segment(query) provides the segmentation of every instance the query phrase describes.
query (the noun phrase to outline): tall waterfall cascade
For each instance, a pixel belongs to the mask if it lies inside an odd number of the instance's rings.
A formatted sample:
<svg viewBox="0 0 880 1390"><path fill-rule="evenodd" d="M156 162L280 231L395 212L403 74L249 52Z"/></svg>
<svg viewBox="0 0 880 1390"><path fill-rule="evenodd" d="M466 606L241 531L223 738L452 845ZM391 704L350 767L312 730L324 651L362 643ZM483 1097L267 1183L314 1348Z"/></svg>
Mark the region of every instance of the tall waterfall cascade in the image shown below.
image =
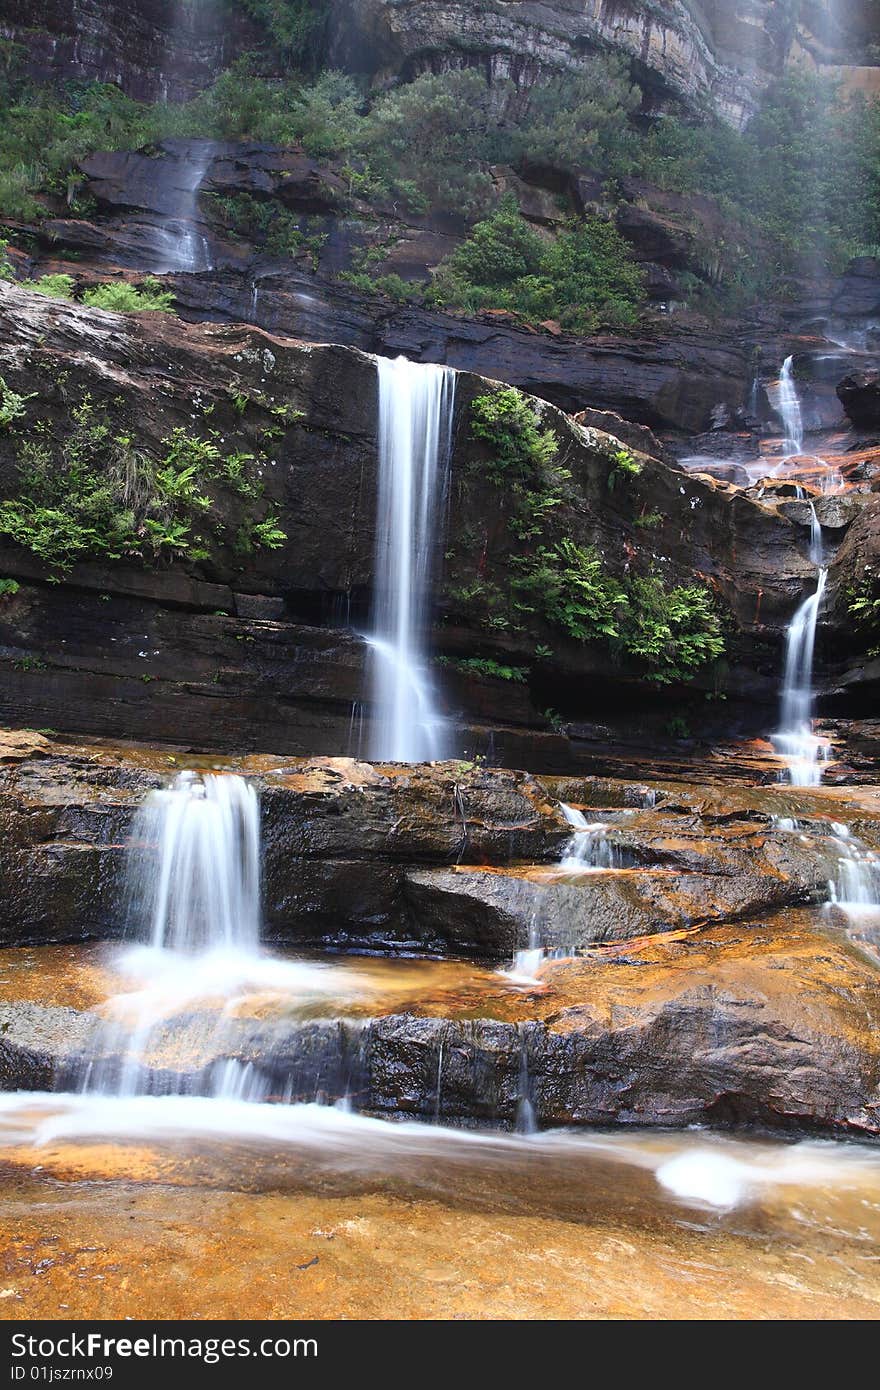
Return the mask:
<svg viewBox="0 0 880 1390"><path fill-rule="evenodd" d="M167 191L172 211L162 224L152 228L153 251L157 261L154 268L157 273L194 273L212 269L212 258L210 245L199 224L198 196L214 154L213 141L202 141L192 158L166 160L173 182Z"/></svg>
<svg viewBox="0 0 880 1390"><path fill-rule="evenodd" d="M367 755L378 761L430 761L448 755L448 732L438 706L427 643L431 583L444 532L456 376L451 369L431 364L416 364L402 357L395 360L378 358L379 418L379 476L376 539L375 597L369 635L372 717Z"/></svg>
<svg viewBox="0 0 880 1390"><path fill-rule="evenodd" d="M783 452L786 457L802 454L804 444L804 432L802 410L793 375L793 356L789 355L785 360L781 370L778 387L777 410L782 420L785 436L783 443Z"/></svg>
<svg viewBox="0 0 880 1390"><path fill-rule="evenodd" d="M827 756L827 745L813 732L813 663L817 625L826 586L828 571L825 565L821 527L815 509L811 503L810 559L818 568L816 589L797 609L787 629L779 729L772 736L773 747L785 759L787 779L795 786L815 786L821 782L823 762Z"/></svg>

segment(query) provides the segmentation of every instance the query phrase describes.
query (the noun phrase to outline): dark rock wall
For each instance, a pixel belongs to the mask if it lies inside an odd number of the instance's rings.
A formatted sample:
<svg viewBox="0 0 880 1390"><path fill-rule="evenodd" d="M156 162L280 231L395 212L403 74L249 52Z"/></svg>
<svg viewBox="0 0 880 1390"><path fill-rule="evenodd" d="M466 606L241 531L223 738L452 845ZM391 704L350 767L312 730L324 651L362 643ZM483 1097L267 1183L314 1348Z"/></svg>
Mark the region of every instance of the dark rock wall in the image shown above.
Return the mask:
<svg viewBox="0 0 880 1390"><path fill-rule="evenodd" d="M186 99L208 86L241 50L254 46L263 38L238 5L197 0L141 0L129 5L116 0L44 0L24 6L20 0L0 0L0 34L26 50L28 72L39 81L70 79L114 83L132 98L149 101Z"/></svg>
<svg viewBox="0 0 880 1390"><path fill-rule="evenodd" d="M44 421L59 440L69 428L70 411L86 392L120 432L136 432L140 446L158 458L172 429L217 430L226 448L257 449L273 404L301 412L286 422L264 465L265 508L275 508L288 539L280 549L240 556L230 543L243 503L233 497L219 503L226 529L205 561L80 563L59 577L21 546L2 544L0 573L19 580L20 591L0 599L0 651L6 671L0 715L15 723L128 737L170 739L205 747L338 752L350 747L352 707L364 694L363 646L355 631L366 621L372 578L376 484L376 376L371 358L346 348L311 346L239 326L185 325L164 314L118 317L0 285L4 330L0 369L11 388L36 393L28 405L28 422ZM773 701L783 625L813 574L807 554L808 509L791 515L644 457L641 474L622 491L608 488L610 438L545 406L571 477L564 508L565 528L577 542L600 546L613 572L634 565L673 583L710 583L730 616L729 665L719 678L732 696ZM460 375L447 548L455 550L457 582L487 571L503 587L509 561L503 523L504 493L486 481L468 423L470 400L488 387L484 379ZM612 707L621 686L650 708L658 699L635 671L611 662L608 651L558 639L536 619L521 635L493 637L479 623L437 628L434 650L529 660L536 644L552 640L556 655L553 680L570 683L585 713ZM527 697L452 682L448 697L460 720L543 727ZM18 434L0 435L0 485L5 496L16 494ZM645 510L660 513L659 530L636 525ZM439 616L453 619L439 576ZM242 414L232 403L236 392L250 399Z"/></svg>

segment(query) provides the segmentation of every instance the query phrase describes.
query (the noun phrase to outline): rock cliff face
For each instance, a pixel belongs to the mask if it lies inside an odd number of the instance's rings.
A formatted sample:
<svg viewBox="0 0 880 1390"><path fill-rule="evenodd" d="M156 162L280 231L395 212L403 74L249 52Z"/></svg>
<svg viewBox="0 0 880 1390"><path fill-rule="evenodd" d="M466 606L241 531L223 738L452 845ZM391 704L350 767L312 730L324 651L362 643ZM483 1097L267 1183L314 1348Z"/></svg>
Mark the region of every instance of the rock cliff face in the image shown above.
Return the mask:
<svg viewBox="0 0 880 1390"><path fill-rule="evenodd" d="M529 87L549 72L576 71L585 53L610 48L630 58L657 105L673 99L698 110L709 106L730 123L740 125L752 113L759 90L789 62L858 64L873 35L870 20L846 29L850 40L822 2L804 7L799 23L791 7L776 0L662 0L658 3L640 3L636 0L559 0L538 4L527 0L493 0L477 5L446 0L335 0L332 57L341 64L370 74L376 81L465 65L481 65L493 76L508 78Z"/></svg>
<svg viewBox="0 0 880 1390"><path fill-rule="evenodd" d="M202 3L198 0L141 0L130 6L115 0L47 0L24 10L18 0L0 0L0 34L26 51L28 72L37 80L79 80L115 83L129 96L146 101L186 99L208 86L242 49L254 46L263 37L238 6Z"/></svg>
<svg viewBox="0 0 880 1390"><path fill-rule="evenodd" d="M707 105L736 125L749 116L761 87L788 62L830 65L852 70L852 81L871 90L870 69L865 69L880 23L859 0L808 0L797 19L790 4L774 0L501 0L331 0L329 60L379 81L467 64L480 64L491 74L529 86L546 74L577 70L585 52L611 48L630 58L656 105L675 100L702 111ZM117 83L128 94L142 100L183 99L206 87L242 50L266 45L267 35L237 4L204 4L194 0L143 0L131 7L114 0L45 0L23 18L18 0L0 0L0 34L27 49L29 70L38 78L98 80Z"/></svg>
<svg viewBox="0 0 880 1390"><path fill-rule="evenodd" d="M355 630L365 620L372 583L376 486L376 377L374 361L355 349L311 346L242 326L186 325L166 315L120 316L86 309L1 285L2 375L9 388L29 397L22 426L0 437L0 478L5 496L15 496L23 428L62 442L71 430L71 413L85 397L117 434L137 434L139 448L160 459L174 430L221 440L223 448L262 458L262 511L275 513L288 539L280 549L240 552L233 543L246 506L236 493L218 501L220 526L207 556L199 560L79 562L60 577L23 547L3 542L0 571L22 587L0 600L5 718L26 725L190 742L198 746L335 752L348 746L351 708L364 692L364 647ZM611 489L608 479L613 438L544 406L544 425L554 428L570 477L559 514L575 543L599 546L614 573L630 567L660 574L668 584L710 583L730 618L729 666L719 678L732 700L742 693L757 722L765 717L755 699L774 702L782 629L813 573L808 556L809 510L804 503L757 501L644 456L638 476L628 488ZM536 645L552 643L555 656L531 695L544 709L547 683L571 687L572 714L613 710L615 685L651 707L658 703L635 669L609 662L608 653L552 633L536 616L516 635L487 629L476 610L450 599L440 576L433 650L460 658L475 654L528 663ZM488 388L485 380L463 373L458 379L449 536L456 587L470 589L476 580L508 583L503 491L488 482L470 426L470 401ZM460 721L542 727L533 705L504 688L451 681L448 697ZM847 526L860 505L856 498L847 513L828 517L829 528Z"/></svg>

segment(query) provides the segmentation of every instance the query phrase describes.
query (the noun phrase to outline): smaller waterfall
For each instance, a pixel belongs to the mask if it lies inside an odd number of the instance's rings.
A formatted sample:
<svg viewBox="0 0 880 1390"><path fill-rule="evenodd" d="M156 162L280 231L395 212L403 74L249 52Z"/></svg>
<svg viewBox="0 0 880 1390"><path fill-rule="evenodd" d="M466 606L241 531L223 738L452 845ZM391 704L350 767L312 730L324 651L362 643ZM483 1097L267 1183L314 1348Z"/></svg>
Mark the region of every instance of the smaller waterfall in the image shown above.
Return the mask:
<svg viewBox="0 0 880 1390"><path fill-rule="evenodd" d="M441 543L451 444L455 377L453 370L430 364L415 364L402 357L395 360L378 358L379 408L379 484L376 551L376 591L371 632L366 639L371 647L372 723L368 755L375 760L420 761L440 759L447 753L444 722L438 711L426 642L430 588L436 555Z"/></svg>
<svg viewBox="0 0 880 1390"><path fill-rule="evenodd" d="M255 789L241 777L230 775L200 775L183 771L169 788L152 793L139 816L135 831L136 850L131 869L131 897L148 921L152 947L193 953L219 947L256 950L259 941L260 897L259 806Z"/></svg>
<svg viewBox="0 0 880 1390"><path fill-rule="evenodd" d="M212 160L215 149L211 141L205 141L189 156L189 150L182 156L163 161L168 171L167 204L169 211L162 224L152 229L153 250L157 261L154 268L157 273L194 273L212 269L212 259L209 241L199 225L198 194Z"/></svg>
<svg viewBox="0 0 880 1390"><path fill-rule="evenodd" d="M782 421L785 432L783 450L786 457L803 453L804 432L801 406L793 375L793 356L789 355L784 361L781 372L778 386L777 409Z"/></svg>
<svg viewBox="0 0 880 1390"><path fill-rule="evenodd" d="M582 812L569 804L560 802L560 810L574 832L565 843L558 870L567 875L591 873L620 867L620 853L607 837L607 824L599 822L588 822ZM514 984L526 986L539 982L540 967L552 952L544 946L540 915L536 910L530 920L527 948L516 951L512 966L499 972ZM646 791L646 797L654 795Z"/></svg>
<svg viewBox="0 0 880 1390"><path fill-rule="evenodd" d="M835 878L829 882L829 901L851 918L880 913L880 856L866 846L843 825L835 822L832 826L835 848L839 856Z"/></svg>
<svg viewBox="0 0 880 1390"><path fill-rule="evenodd" d="M810 528L810 558L813 564L821 569L824 559L824 546L822 530L814 503L810 502L811 523Z"/></svg>
<svg viewBox="0 0 880 1390"><path fill-rule="evenodd" d="M812 679L816 629L827 580L827 570L822 563L824 558L821 527L814 508L811 503L811 533L810 558L819 567L816 590L797 609L787 629L780 721L779 729L771 737L774 747L786 761L789 780L795 786L815 786L821 782L823 758L827 756L827 746L813 734L812 719L814 693Z"/></svg>
<svg viewBox="0 0 880 1390"><path fill-rule="evenodd" d="M619 854L607 837L607 824L600 822L588 822L582 812L565 803L560 803L560 809L574 832L565 846L560 867L567 873L589 872L619 867Z"/></svg>

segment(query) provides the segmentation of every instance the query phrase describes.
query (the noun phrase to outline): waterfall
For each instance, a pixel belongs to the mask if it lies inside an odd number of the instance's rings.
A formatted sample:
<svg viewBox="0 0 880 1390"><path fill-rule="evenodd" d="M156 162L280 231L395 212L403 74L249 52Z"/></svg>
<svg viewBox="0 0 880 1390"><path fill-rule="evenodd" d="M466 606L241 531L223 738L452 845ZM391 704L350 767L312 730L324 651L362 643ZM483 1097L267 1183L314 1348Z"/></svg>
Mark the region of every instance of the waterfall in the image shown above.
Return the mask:
<svg viewBox="0 0 880 1390"><path fill-rule="evenodd" d="M869 914L880 913L880 857L852 834L846 825L835 822L832 826L834 843L838 856L836 875L829 883L829 901L851 918L856 918Z"/></svg>
<svg viewBox="0 0 880 1390"><path fill-rule="evenodd" d="M413 762L439 759L447 753L444 722L438 712L426 647L429 595L436 553L441 542L451 447L455 378L453 370L430 364L415 364L402 357L395 360L378 358L379 410L379 478L376 535L376 569L372 629L367 638L370 648L372 726L369 738L369 755L372 759Z"/></svg>
<svg viewBox="0 0 880 1390"><path fill-rule="evenodd" d="M774 747L786 760L789 779L795 786L814 786L820 783L822 774L820 754L825 746L812 732L813 687L812 674L816 627L827 579L827 569L820 568L816 591L798 607L787 629L785 662L782 693L780 727L771 737Z"/></svg>
<svg viewBox="0 0 880 1390"><path fill-rule="evenodd" d="M816 629L827 580L821 527L814 506L811 502L810 558L818 568L816 591L798 607L787 629L780 720L779 729L771 737L774 747L786 759L789 781L795 786L815 786L821 782L822 770L821 763L827 747L814 735L812 726L813 694L812 676Z"/></svg>
<svg viewBox="0 0 880 1390"><path fill-rule="evenodd" d="M131 897L148 922L152 947L193 953L219 947L255 950L259 941L260 901L259 807L256 792L242 777L230 775L199 775L182 771L170 788L151 793L135 825L135 850L131 867Z"/></svg>
<svg viewBox="0 0 880 1390"><path fill-rule="evenodd" d="M779 380L777 409L782 420L785 433L783 444L783 450L786 457L803 453L804 433L801 406L793 376L793 356L789 355L784 361Z"/></svg>
<svg viewBox="0 0 880 1390"><path fill-rule="evenodd" d="M564 847L561 868L567 873L585 872L619 867L619 857L614 846L607 838L607 824L600 822L588 822L582 812L565 803L560 803L560 809L574 832Z"/></svg>
<svg viewBox="0 0 880 1390"><path fill-rule="evenodd" d="M259 1101L270 1095L270 1072L256 1065L222 1057L228 1006L248 991L284 992L300 1003L339 990L334 973L323 966L275 958L260 952L260 837L258 796L252 785L240 776L181 772L170 787L151 793L135 821L130 852L129 904L140 944L127 948L116 965L134 986L106 1001L103 1027L91 1051L73 1068L72 1083L83 1093L117 1097L181 1091L184 1083L179 1070L190 1054L221 1058L188 1076L185 1087L202 1095Z"/></svg>
<svg viewBox="0 0 880 1390"><path fill-rule="evenodd" d="M620 867L621 854L607 837L607 824L600 822L588 822L582 812L567 803L559 802L559 808L573 832L564 845L559 864L559 871L567 875L596 872ZM516 951L512 966L499 972L516 985L529 985L538 981L540 968L548 955L548 950L543 944L540 916L536 909L530 919L527 947ZM646 805L654 805L654 792L645 791Z"/></svg>
<svg viewBox="0 0 880 1390"><path fill-rule="evenodd" d="M152 228L153 249L156 257L155 272L160 273L192 273L212 269L211 245L199 226L198 194L214 155L213 141L201 141L195 151L188 150L164 162L167 172L169 214L160 226Z"/></svg>

